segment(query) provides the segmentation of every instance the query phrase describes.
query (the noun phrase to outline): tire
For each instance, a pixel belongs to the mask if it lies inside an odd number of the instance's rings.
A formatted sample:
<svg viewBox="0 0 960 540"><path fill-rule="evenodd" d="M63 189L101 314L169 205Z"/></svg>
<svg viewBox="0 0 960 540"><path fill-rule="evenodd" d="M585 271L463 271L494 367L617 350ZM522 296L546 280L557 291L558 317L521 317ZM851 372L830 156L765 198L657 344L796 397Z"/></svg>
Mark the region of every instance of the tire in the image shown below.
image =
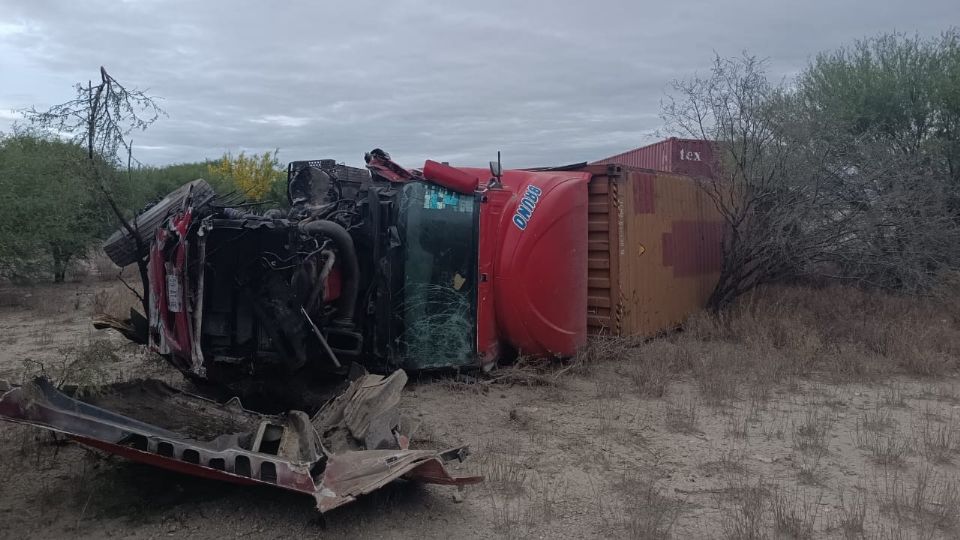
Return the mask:
<svg viewBox="0 0 960 540"><path fill-rule="evenodd" d="M215 195L213 188L203 179L198 179L184 185L170 193L157 203L135 218L130 224L140 233L141 237L147 243L151 242L155 231L165 220L170 213L180 207L185 199L192 193L193 202L201 202L207 200ZM124 267L137 261L138 257L136 242L126 229L121 227L106 240L103 246L104 252L118 267Z"/></svg>

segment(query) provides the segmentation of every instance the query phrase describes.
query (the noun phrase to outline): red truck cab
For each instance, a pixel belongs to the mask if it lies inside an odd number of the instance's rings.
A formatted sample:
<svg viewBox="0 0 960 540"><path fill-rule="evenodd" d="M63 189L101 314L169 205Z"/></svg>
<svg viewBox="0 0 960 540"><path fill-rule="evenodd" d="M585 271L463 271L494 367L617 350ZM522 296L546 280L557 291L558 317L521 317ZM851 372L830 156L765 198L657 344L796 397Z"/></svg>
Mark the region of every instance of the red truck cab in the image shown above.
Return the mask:
<svg viewBox="0 0 960 540"><path fill-rule="evenodd" d="M582 172L553 171L539 172L517 170L504 172L499 181L480 188L477 196L480 203L479 230L479 263L477 342L478 359L483 367L492 366L507 348L512 353L540 356L571 356L586 340L587 268L587 186L590 175ZM478 169L457 169L463 173L482 178L485 171Z"/></svg>

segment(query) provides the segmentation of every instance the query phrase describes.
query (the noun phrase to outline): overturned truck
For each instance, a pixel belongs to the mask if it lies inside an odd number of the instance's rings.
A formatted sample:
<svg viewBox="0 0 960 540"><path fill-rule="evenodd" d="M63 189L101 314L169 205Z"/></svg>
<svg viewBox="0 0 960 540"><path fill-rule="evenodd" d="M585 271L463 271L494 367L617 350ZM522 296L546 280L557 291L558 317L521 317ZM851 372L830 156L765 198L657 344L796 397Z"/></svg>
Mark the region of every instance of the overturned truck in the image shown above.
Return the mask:
<svg viewBox="0 0 960 540"><path fill-rule="evenodd" d="M306 385L293 394L302 395L315 378L344 373L352 362L376 372L493 365L501 358L522 354L569 356L586 340L587 280L587 173L573 171L495 171L455 168L428 160L421 172L402 169L380 150L367 155L368 169L349 168L329 160L294 162L288 166L288 211L251 212L245 206L224 204L204 181L193 182L154 208L166 218L151 228L151 215L136 222L141 235L150 234L149 253L138 253L130 233L121 229L106 244L106 252L121 266L148 257L150 300L146 323L140 324L151 347L192 379L226 386L241 394L265 393L280 386L289 397L292 384Z"/></svg>
<svg viewBox="0 0 960 540"><path fill-rule="evenodd" d="M41 379L23 386L0 386L0 417L64 433L84 444L170 469L242 483L262 482L313 495L324 512L399 477L435 483L467 484L481 479L449 474L443 463L466 456L466 449L411 450L408 424L395 409L408 370L487 368L520 355L570 357L585 343L588 335L650 335L675 325L705 302L719 273L723 222L691 177L612 165L576 165L526 170L460 168L428 160L421 170L405 170L379 149L366 154L366 169L346 167L330 160L292 162L287 170L287 210L255 211L256 206L218 194L203 180L185 184L108 239L104 250L121 267L137 262L147 267L148 314L131 313L130 321L100 320L160 354L208 395L239 396L258 413L244 409L236 398L219 403L151 382L121 383L96 392L56 389ZM337 380L344 386L338 394L329 388Z"/></svg>

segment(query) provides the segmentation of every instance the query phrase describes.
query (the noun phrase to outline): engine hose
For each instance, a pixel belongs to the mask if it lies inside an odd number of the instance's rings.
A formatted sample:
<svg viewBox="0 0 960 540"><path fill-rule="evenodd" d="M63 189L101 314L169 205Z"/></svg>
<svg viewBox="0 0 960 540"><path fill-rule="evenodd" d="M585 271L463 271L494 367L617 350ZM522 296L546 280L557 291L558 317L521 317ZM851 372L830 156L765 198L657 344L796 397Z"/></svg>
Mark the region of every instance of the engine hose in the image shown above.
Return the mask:
<svg viewBox="0 0 960 540"><path fill-rule="evenodd" d="M306 223L301 223L299 228L302 233L316 236L321 235L331 239L340 255L342 279L342 287L337 303L337 318L334 323L343 326L352 326L359 285L359 265L352 239L346 229L334 222L325 220L317 220Z"/></svg>

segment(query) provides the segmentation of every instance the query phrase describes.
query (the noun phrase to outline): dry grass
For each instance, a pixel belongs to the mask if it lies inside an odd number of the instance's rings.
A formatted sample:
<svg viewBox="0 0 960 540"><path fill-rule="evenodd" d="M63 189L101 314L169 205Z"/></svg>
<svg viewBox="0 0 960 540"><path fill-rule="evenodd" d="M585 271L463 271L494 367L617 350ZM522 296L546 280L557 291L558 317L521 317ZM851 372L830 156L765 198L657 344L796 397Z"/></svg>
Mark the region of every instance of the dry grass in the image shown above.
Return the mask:
<svg viewBox="0 0 960 540"><path fill-rule="evenodd" d="M644 342L598 337L567 363L523 358L488 375L462 374L416 390L433 398L421 401L444 411L422 410L437 433L427 439L448 441L459 436L482 442L466 466L488 480L452 514L483 533L513 538L593 535L607 537L814 538L957 537L958 482L953 464L960 447L952 405L960 404L960 393L950 377L960 317L960 307L836 288L822 290L775 288L754 293L720 316L698 315L682 331ZM483 403L479 419L463 419L462 408L448 407L448 393L458 401ZM431 489L431 505L455 504ZM97 371L69 374L62 379L95 379ZM106 294L96 305L116 305ZM109 351L89 352L94 357L109 358ZM909 348L897 342L901 338L915 340ZM52 481L46 496L56 493L57 483Z"/></svg>
<svg viewBox="0 0 960 540"><path fill-rule="evenodd" d="M747 439L749 435L749 412L734 411L727 416L727 424L725 434L729 437L736 439Z"/></svg>
<svg viewBox="0 0 960 540"><path fill-rule="evenodd" d="M833 420L830 413L811 409L805 411L803 420L793 425L793 448L801 452L807 452L821 454L827 452L827 439L833 425Z"/></svg>
<svg viewBox="0 0 960 540"><path fill-rule="evenodd" d="M87 292L81 288L70 284L59 284L43 286L17 287L6 289L0 289L0 308L16 308L28 310L40 316L53 317L64 315L71 315L75 312L80 310L85 303Z"/></svg>
<svg viewBox="0 0 960 540"><path fill-rule="evenodd" d="M841 487L838 491L838 495L840 506L836 526L841 530L845 538L862 538L865 532L865 524L868 505L865 497L863 488L858 487L850 491L846 491Z"/></svg>
<svg viewBox="0 0 960 540"><path fill-rule="evenodd" d="M626 377L633 382L638 394L642 397L660 398L664 396L671 374L671 358L653 346L647 346L642 349L640 353L636 354L626 369Z"/></svg>
<svg viewBox="0 0 960 540"><path fill-rule="evenodd" d="M768 493L762 478L750 483L741 478L718 498L718 506L721 513L721 526L723 537L729 540L761 540L766 538L767 507L765 503ZM732 504L726 503L727 499L732 499Z"/></svg>
<svg viewBox="0 0 960 540"><path fill-rule="evenodd" d="M871 431L864 429L858 424L856 429L855 438L857 447L869 451L872 461L878 465L898 467L904 464L905 458L910 451L912 446L911 441L895 430L890 430L886 432Z"/></svg>
<svg viewBox="0 0 960 540"><path fill-rule="evenodd" d="M101 280L108 280L115 279L123 271L115 265L103 251L102 249L97 249L88 257L88 262L93 274ZM130 274L129 270L122 273Z"/></svg>
<svg viewBox="0 0 960 540"><path fill-rule="evenodd" d="M922 538L932 537L935 531L954 532L958 523L957 509L960 505L960 490L956 478L938 475L931 466L925 464L918 467L913 475L907 477L897 469L887 470L875 487L875 495L881 510L894 518L899 528L903 528L905 524L912 525Z"/></svg>
<svg viewBox="0 0 960 540"><path fill-rule="evenodd" d="M534 510L539 519L543 522L550 522L557 518L561 511L560 507L570 489L565 478L559 475L536 474L531 479L529 484L532 491L531 498Z"/></svg>
<svg viewBox="0 0 960 540"><path fill-rule="evenodd" d="M129 317L130 309L135 309L139 311L143 309L136 294L121 283L118 282L107 288L100 289L94 294L91 307L92 315L108 315L123 320ZM138 286L135 290L139 290Z"/></svg>
<svg viewBox="0 0 960 540"><path fill-rule="evenodd" d="M119 346L105 339L97 339L84 344L58 348L58 357L54 362L45 363L26 359L23 375L24 380L38 376L42 376L48 379L58 387L69 385L84 387L92 387L112 382L111 365L120 362Z"/></svg>
<svg viewBox="0 0 960 540"><path fill-rule="evenodd" d="M622 530L625 537L637 539L659 539L668 538L683 508L683 502L663 496L652 480L639 475L631 475L616 483L614 489L621 494L623 502L621 511L616 517L616 521Z"/></svg>
<svg viewBox="0 0 960 540"><path fill-rule="evenodd" d="M952 462L960 444L957 434L953 414L951 413L948 419L941 419L938 415L924 414L921 419L914 421L915 435L919 452L929 461L939 464L948 464Z"/></svg>
<svg viewBox="0 0 960 540"><path fill-rule="evenodd" d="M698 427L699 411L698 405L696 399L690 396L682 395L667 400L664 407L665 413L665 424L668 430L679 433L694 433L699 431Z"/></svg>
<svg viewBox="0 0 960 540"><path fill-rule="evenodd" d="M813 497L799 489L788 490L778 486L771 495L770 502L774 528L780 535L795 539L813 539L823 493Z"/></svg>
<svg viewBox="0 0 960 540"><path fill-rule="evenodd" d="M716 382L706 375L737 373L749 381L751 373L762 373L764 380L779 381L786 377L806 376L814 372L828 373L840 380L868 380L884 374L903 373L922 376L939 375L956 369L960 351L960 327L945 322L958 320L957 295L937 298L918 298L863 291L850 287L835 286L822 289L795 287L770 287L747 295L726 312L716 316L700 314L688 320L683 333L674 338L680 349L703 352L706 343L713 351L693 358L695 378L703 381L707 401L715 396L721 401L737 391L727 381Z"/></svg>
<svg viewBox="0 0 960 540"><path fill-rule="evenodd" d="M493 441L480 451L477 460L478 472L484 477L486 485L492 490L507 494L518 494L522 492L527 479L528 471L522 461L522 442L518 439L505 439L498 441Z"/></svg>
<svg viewBox="0 0 960 540"><path fill-rule="evenodd" d="M883 407L878 403L873 411L868 411L862 414L859 418L859 426L863 429L870 432L881 432L895 425L892 413L889 409Z"/></svg>
<svg viewBox="0 0 960 540"><path fill-rule="evenodd" d="M902 385L899 383L894 383L885 389L881 398L881 402L884 406L898 408L903 408L907 407L906 398L904 394Z"/></svg>

